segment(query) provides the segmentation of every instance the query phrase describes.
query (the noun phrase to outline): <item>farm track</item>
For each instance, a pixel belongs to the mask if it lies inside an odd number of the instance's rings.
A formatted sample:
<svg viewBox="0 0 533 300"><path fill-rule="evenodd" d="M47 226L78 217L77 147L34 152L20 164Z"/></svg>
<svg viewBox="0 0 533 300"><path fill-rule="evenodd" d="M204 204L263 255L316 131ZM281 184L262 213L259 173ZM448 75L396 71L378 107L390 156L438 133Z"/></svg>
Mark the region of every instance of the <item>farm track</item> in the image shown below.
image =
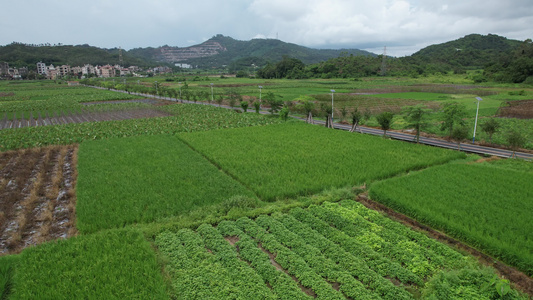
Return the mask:
<svg viewBox="0 0 533 300"><path fill-rule="evenodd" d="M75 189L77 174L77 145L57 146L12 151L0 153L0 255L16 253L27 247L51 240L69 237L78 234L75 225Z"/></svg>
<svg viewBox="0 0 533 300"><path fill-rule="evenodd" d="M12 119L6 112L0 121L0 130L5 129L11 129L29 127L56 125L75 123L111 121L146 118L171 116L172 114L162 111L154 109L144 109L135 109L111 111L97 112L83 111L79 113L64 112L58 113L55 112L51 114L38 112L35 116L32 112L28 119L23 118L18 118L14 115Z"/></svg>

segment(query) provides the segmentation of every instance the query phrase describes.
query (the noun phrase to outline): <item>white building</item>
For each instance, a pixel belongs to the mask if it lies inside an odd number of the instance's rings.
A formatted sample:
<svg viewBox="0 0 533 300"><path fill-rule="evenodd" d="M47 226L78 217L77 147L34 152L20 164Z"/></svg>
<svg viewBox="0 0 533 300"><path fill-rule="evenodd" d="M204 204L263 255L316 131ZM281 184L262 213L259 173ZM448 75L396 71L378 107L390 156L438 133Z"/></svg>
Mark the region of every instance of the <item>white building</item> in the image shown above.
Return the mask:
<svg viewBox="0 0 533 300"><path fill-rule="evenodd" d="M39 62L37 64L37 72L38 74L46 76L47 74L47 67L45 63Z"/></svg>
<svg viewBox="0 0 533 300"><path fill-rule="evenodd" d="M87 77L88 75L92 74L96 74L96 68L93 66L89 64L85 64L81 69L82 75Z"/></svg>

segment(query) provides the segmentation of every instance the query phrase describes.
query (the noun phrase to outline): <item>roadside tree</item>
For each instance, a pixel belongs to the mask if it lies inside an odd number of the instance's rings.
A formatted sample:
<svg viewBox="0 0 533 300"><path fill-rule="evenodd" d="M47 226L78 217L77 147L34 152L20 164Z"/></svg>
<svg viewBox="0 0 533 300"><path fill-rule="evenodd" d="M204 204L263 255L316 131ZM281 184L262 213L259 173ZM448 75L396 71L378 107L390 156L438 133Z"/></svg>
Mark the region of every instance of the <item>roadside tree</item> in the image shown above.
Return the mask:
<svg viewBox="0 0 533 300"><path fill-rule="evenodd" d="M453 139L457 141L459 151L461 150L460 145L461 142L465 140L469 137L469 131L468 127L464 126L456 126L453 130L451 136Z"/></svg>
<svg viewBox="0 0 533 300"><path fill-rule="evenodd" d="M490 144L492 144L492 135L498 131L500 127L500 123L493 118L491 118L489 119L481 125L481 127L482 131L489 135Z"/></svg>
<svg viewBox="0 0 533 300"><path fill-rule="evenodd" d="M413 106L405 107L404 110L405 113L404 118L408 123L408 126L414 127L415 131L415 138L417 143L419 144L420 132L426 125L427 127L426 117L430 110L426 108L421 104Z"/></svg>
<svg viewBox="0 0 533 300"><path fill-rule="evenodd" d="M243 113L246 113L248 109L249 103L246 101L244 100L240 102L240 105L243 111Z"/></svg>
<svg viewBox="0 0 533 300"><path fill-rule="evenodd" d="M283 104L283 101L276 95L272 92L267 92L265 96L264 95L264 99L269 106L270 104L270 110L271 114L277 113L281 108Z"/></svg>
<svg viewBox="0 0 533 300"><path fill-rule="evenodd" d="M511 156L516 158L516 152L519 148L523 147L526 141L526 139L518 130L512 129L507 135L507 140L511 149L513 152Z"/></svg>
<svg viewBox="0 0 533 300"><path fill-rule="evenodd" d="M466 117L466 109L465 105L457 102L451 102L449 103L445 103L442 110L443 116L443 122L441 126L441 130L447 130L449 137L452 137L452 133L455 125L465 126L463 118Z"/></svg>
<svg viewBox="0 0 533 300"><path fill-rule="evenodd" d="M357 107L355 107L353 111L351 113L352 122L352 126L350 130L350 132L354 132L357 128L359 122L360 122L362 115L360 111L359 111Z"/></svg>
<svg viewBox="0 0 533 300"><path fill-rule="evenodd" d="M378 123L384 132L384 136L386 136L386 131L390 129L393 122L394 113L387 111L385 111L376 116L376 119Z"/></svg>
<svg viewBox="0 0 533 300"><path fill-rule="evenodd" d="M321 110L326 118L325 127L329 128L333 128L332 120L331 117L332 111L332 107L329 105L325 103L321 103Z"/></svg>

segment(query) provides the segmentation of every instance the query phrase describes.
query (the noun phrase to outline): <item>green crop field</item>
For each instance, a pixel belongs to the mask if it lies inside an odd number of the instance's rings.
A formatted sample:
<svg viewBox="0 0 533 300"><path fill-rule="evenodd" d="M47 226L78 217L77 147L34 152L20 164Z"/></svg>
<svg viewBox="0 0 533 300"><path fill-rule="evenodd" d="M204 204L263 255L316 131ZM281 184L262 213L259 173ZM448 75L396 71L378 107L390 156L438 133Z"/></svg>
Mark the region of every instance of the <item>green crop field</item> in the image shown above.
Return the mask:
<svg viewBox="0 0 533 300"><path fill-rule="evenodd" d="M485 251L519 268L531 276L533 272L533 226L531 219L533 208L533 173L513 170L489 165L449 164L432 168L404 176L375 183L371 186L370 194L372 198L436 228L441 229L453 236Z"/></svg>
<svg viewBox="0 0 533 300"><path fill-rule="evenodd" d="M12 150L22 148L39 147L49 145L61 145L77 143L87 140L95 140L111 138L146 135L169 134L175 134L181 132L201 131L222 128L229 128L262 125L280 123L279 119L267 117L255 114L239 114L232 111L210 106L200 106L192 104L177 104L167 106L161 109L177 116L155 118L137 119L118 121L109 121L86 123L76 123L52 126L30 127L0 130L0 151Z"/></svg>
<svg viewBox="0 0 533 300"><path fill-rule="evenodd" d="M131 230L114 230L49 243L36 247L27 249L17 257L15 269L10 287L12 293L9 299L161 299L167 299L166 288L156 256L152 249L141 233Z"/></svg>
<svg viewBox="0 0 533 300"><path fill-rule="evenodd" d="M529 299L514 288L532 293L530 278L509 281L487 264L501 269L502 264L479 263L476 258L428 237L354 201L359 194L369 191L369 196L458 239L533 276L531 223L533 166L529 161L503 160L478 163L479 157L459 152L311 125L295 120L283 121L276 115L263 115L210 106L160 101L157 106L145 103L103 104L107 100L128 100L138 96L49 81L1 81L0 86L0 121L40 113L80 111L83 102L98 102L83 110L104 111L137 108L165 112L162 117L0 129L0 299L431 299ZM331 89L335 89L335 121L344 107L374 114L386 109L397 112L393 129L407 128L401 112L405 105L425 104L432 110L427 131L438 132L440 104L451 100L465 103L469 114L475 111L475 96L483 97L480 123L491 116L502 102L531 99L533 89L526 86L474 84L468 75L433 76L417 78L388 78L292 80L186 76L190 91L209 97L212 81L215 97L234 89L248 101L258 99L260 84L264 95L270 91L286 102L306 94L316 99L317 117L321 103L331 105ZM117 85L140 85L150 92L156 80L163 96L167 90L183 88L183 73L162 77L117 79ZM531 147L531 120L498 119L503 126L492 140L503 145L508 129L521 128ZM80 144L67 160L48 151L23 165L36 146ZM60 226L67 221L71 226L68 235L62 234ZM55 241L44 242L40 231L48 232ZM68 219L61 219L64 208L72 213ZM6 239L5 232L16 232L20 236ZM13 189L20 196L3 199ZM363 122L375 125L375 116ZM479 139L488 139L478 128ZM291 114L302 113L294 105ZM22 250L11 250L20 243Z"/></svg>
<svg viewBox="0 0 533 300"><path fill-rule="evenodd" d="M31 111L36 116L38 112L44 113L49 113L65 111L78 111L84 108L81 103L86 102L139 99L138 96L80 86L76 86L70 87L65 84L53 84L41 81L18 84L0 83L0 119L6 117L11 118L14 112L20 118L23 114L27 119Z"/></svg>
<svg viewBox="0 0 533 300"><path fill-rule="evenodd" d="M84 142L80 145L79 156L77 194L78 200L77 211L78 219L77 228L83 232L94 232L106 228L121 227L127 224L153 222L160 218L176 215L194 208L221 202L235 196L255 197L253 193L211 164L207 160L174 137L163 135Z"/></svg>
<svg viewBox="0 0 533 300"><path fill-rule="evenodd" d="M351 186L385 178L410 170L422 168L456 159L466 157L463 153L390 140L377 137L334 130L302 123L288 123L279 125L230 130L179 134L180 138L255 192L262 200L270 201L279 197L284 198L304 194L312 194L331 187Z"/></svg>

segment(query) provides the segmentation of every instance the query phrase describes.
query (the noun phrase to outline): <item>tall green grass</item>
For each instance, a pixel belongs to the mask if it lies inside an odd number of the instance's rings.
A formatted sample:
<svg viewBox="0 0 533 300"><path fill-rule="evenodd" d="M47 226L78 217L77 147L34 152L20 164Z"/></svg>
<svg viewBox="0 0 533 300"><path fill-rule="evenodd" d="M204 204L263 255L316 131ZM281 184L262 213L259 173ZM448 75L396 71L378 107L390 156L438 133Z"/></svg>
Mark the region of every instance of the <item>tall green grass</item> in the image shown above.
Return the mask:
<svg viewBox="0 0 533 300"><path fill-rule="evenodd" d="M530 219L533 215L533 172L523 172L486 165L449 164L432 168L408 175L376 183L371 186L370 194L372 198L436 228L440 229L517 267L529 274L533 275L533 224Z"/></svg>
<svg viewBox="0 0 533 300"><path fill-rule="evenodd" d="M13 255L8 256L1 256L0 259L0 300L8 299L12 289L12 279L14 270L18 261L19 256Z"/></svg>
<svg viewBox="0 0 533 300"><path fill-rule="evenodd" d="M377 137L329 129L302 123L291 122L284 124L253 128L180 134L179 137L234 177L254 191L261 199L270 201L279 197L284 198L304 194L312 194L331 187L345 187L390 177L405 171L422 168L456 159L466 157L463 153L390 140Z"/></svg>
<svg viewBox="0 0 533 300"><path fill-rule="evenodd" d="M163 279L157 259L150 245L139 232L131 230L113 230L91 235L74 237L68 240L61 240L26 249L21 254L13 280L13 290L10 299L168 299L166 285Z"/></svg>
<svg viewBox="0 0 533 300"><path fill-rule="evenodd" d="M118 227L139 222L148 223L163 217L169 217L191 209L221 202L237 195L255 197L253 193L212 165L207 160L174 137L166 135L138 137L85 142L80 145L79 156L77 193L78 205L77 203L78 229L83 232L94 232L101 229Z"/></svg>

